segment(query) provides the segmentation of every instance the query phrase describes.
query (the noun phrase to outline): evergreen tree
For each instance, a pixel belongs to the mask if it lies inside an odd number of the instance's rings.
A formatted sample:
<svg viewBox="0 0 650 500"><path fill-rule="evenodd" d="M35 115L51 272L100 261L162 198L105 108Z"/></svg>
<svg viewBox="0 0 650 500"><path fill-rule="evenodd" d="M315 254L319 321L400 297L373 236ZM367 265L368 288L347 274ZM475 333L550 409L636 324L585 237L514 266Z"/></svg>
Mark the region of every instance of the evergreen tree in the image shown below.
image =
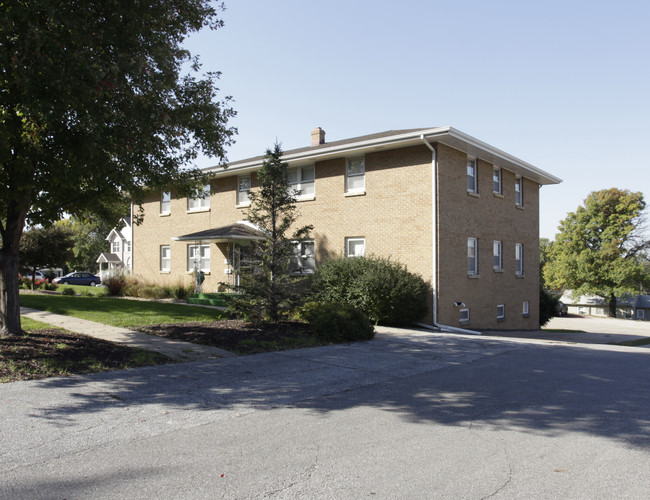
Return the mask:
<svg viewBox="0 0 650 500"><path fill-rule="evenodd" d="M69 229L58 225L55 225L47 228L43 227L32 228L25 232L21 241L20 251L21 259L20 263L23 268L28 270L32 275L32 289L34 288L35 278L35 273L38 269L48 267L62 267L73 254L72 250L73 244L72 235Z"/></svg>
<svg viewBox="0 0 650 500"><path fill-rule="evenodd" d="M242 295L231 301L230 309L251 320L277 322L290 310L299 296L298 286L300 279L291 273L291 261L296 245L308 236L313 226L305 226L295 229L289 238L288 233L295 225L298 218L294 194L289 186L287 178L287 163L282 161L282 149L277 143L272 150L267 150L261 169L257 173L259 189L250 193L251 206L246 214L247 220L259 229L260 239L255 242L251 254L252 262L248 263L252 271L240 276L240 286L238 290Z"/></svg>

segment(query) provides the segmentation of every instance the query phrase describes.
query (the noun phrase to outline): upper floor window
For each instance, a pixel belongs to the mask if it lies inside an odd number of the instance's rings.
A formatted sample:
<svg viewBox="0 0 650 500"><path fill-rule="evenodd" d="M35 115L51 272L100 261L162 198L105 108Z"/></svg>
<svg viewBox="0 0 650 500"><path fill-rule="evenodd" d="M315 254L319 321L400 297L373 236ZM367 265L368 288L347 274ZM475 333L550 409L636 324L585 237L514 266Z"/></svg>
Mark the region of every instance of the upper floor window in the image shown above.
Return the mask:
<svg viewBox="0 0 650 500"><path fill-rule="evenodd" d="M363 157L358 158L352 158L347 160L346 177L346 192L351 193L365 191L365 161Z"/></svg>
<svg viewBox="0 0 650 500"><path fill-rule="evenodd" d="M519 243L516 243L515 253L516 275L521 276L524 274L523 261L523 254L524 250L523 248L523 244Z"/></svg>
<svg viewBox="0 0 650 500"><path fill-rule="evenodd" d="M523 207L523 182L522 177L518 176L515 179L515 202L516 206Z"/></svg>
<svg viewBox="0 0 650 500"><path fill-rule="evenodd" d="M188 210L204 210L210 207L210 185L208 184L197 190L188 198Z"/></svg>
<svg viewBox="0 0 650 500"><path fill-rule="evenodd" d="M244 205L250 203L251 177L250 175L243 175L238 177L237 202L238 205Z"/></svg>
<svg viewBox="0 0 650 500"><path fill-rule="evenodd" d="M493 170L493 193L496 194L501 195L502 193L502 182L501 169L496 167Z"/></svg>
<svg viewBox="0 0 650 500"><path fill-rule="evenodd" d="M171 251L169 245L164 245L160 247L160 272L169 272L171 269Z"/></svg>
<svg viewBox="0 0 650 500"><path fill-rule="evenodd" d="M188 268L189 273L198 270L208 272L210 271L210 244L192 244L187 247Z"/></svg>
<svg viewBox="0 0 650 500"><path fill-rule="evenodd" d="M119 240L115 240L112 242L111 249L112 253L117 254L121 253L120 252L120 242Z"/></svg>
<svg viewBox="0 0 650 500"><path fill-rule="evenodd" d="M314 165L309 165L307 166L289 168L287 171L287 178L291 191L292 195L299 199L313 197L315 193L315 169Z"/></svg>
<svg viewBox="0 0 650 500"><path fill-rule="evenodd" d="M292 250L291 265L290 269L292 273L307 274L315 273L315 263L314 240L307 240L302 242L296 242Z"/></svg>
<svg viewBox="0 0 650 500"><path fill-rule="evenodd" d="M160 206L160 213L163 214L169 214L171 210L171 192L167 191L166 192L162 192Z"/></svg>
<svg viewBox="0 0 650 500"><path fill-rule="evenodd" d="M477 170L476 159L467 159L467 191L470 193L478 193L478 187Z"/></svg>
<svg viewBox="0 0 650 500"><path fill-rule="evenodd" d="M130 253L131 251L131 242L129 241L125 241L124 244L124 249L125 253Z"/></svg>
<svg viewBox="0 0 650 500"><path fill-rule="evenodd" d="M502 260L502 241L493 241L493 267L495 271L499 271L503 269Z"/></svg>
<svg viewBox="0 0 650 500"><path fill-rule="evenodd" d="M346 238L346 257L361 257L365 256L365 238Z"/></svg>
<svg viewBox="0 0 650 500"><path fill-rule="evenodd" d="M467 269L468 275L478 275L478 240L475 238L468 238L467 243Z"/></svg>

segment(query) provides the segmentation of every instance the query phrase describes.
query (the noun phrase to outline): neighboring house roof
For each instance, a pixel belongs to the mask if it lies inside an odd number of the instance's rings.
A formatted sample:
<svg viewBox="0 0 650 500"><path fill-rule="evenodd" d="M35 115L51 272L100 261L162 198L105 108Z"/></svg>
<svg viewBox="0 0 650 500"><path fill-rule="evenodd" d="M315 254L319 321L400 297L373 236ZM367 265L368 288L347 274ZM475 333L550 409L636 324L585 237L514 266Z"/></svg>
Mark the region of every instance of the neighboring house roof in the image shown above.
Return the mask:
<svg viewBox="0 0 650 500"><path fill-rule="evenodd" d="M255 229L248 224L242 223L238 223L230 225L206 230L171 238L175 241L189 241L210 240L216 242L224 242L238 240L256 240L263 239L264 235L259 231Z"/></svg>
<svg viewBox="0 0 650 500"><path fill-rule="evenodd" d="M364 154L384 150L420 145L425 140L430 143L441 143L479 158L535 181L542 185L560 183L561 179L507 153L451 127L437 127L387 131L358 137L284 151L283 158L286 162L305 161L320 161L330 158ZM226 166L220 165L203 169L217 175L235 171L241 173L255 170L260 167L264 157L259 156L230 163Z"/></svg>
<svg viewBox="0 0 650 500"><path fill-rule="evenodd" d="M122 261L118 255L111 253L101 253L97 260L95 261L98 263L121 263Z"/></svg>
<svg viewBox="0 0 650 500"><path fill-rule="evenodd" d="M562 296L560 300L566 304L571 305L602 306L608 306L608 301L601 297L593 295L591 296L584 295L573 298L571 291L566 291ZM621 297L617 297L617 306L621 307L646 308L650 308L650 295L626 295Z"/></svg>

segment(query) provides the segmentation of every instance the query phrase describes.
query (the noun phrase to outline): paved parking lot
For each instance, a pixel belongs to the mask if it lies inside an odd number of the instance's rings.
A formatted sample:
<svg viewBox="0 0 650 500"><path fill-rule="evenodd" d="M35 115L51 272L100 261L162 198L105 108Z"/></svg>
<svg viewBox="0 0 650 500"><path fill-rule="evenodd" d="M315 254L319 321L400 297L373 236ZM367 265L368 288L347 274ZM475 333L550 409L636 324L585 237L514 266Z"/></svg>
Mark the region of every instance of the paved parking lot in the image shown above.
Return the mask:
<svg viewBox="0 0 650 500"><path fill-rule="evenodd" d="M536 331L514 332L484 332L488 336L494 336L525 339L534 339L561 342L595 344L617 344L621 342L646 338L650 338L650 321L637 321L621 319L573 316L555 317L542 330ZM650 344L642 347L650 348Z"/></svg>

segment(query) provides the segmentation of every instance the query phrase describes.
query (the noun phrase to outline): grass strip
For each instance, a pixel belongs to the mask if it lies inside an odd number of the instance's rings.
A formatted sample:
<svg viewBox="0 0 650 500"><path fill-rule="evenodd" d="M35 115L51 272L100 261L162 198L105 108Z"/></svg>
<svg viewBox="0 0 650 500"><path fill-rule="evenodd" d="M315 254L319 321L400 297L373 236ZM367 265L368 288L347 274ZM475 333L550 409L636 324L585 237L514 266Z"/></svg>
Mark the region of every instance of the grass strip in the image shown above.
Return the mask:
<svg viewBox="0 0 650 500"><path fill-rule="evenodd" d="M167 323L202 322L213 321L221 318L223 313L219 310L199 307L194 307L164 302L142 301L108 297L66 296L61 295L21 294L20 301L22 306L46 311L56 314L61 314L119 327L134 327Z"/></svg>

